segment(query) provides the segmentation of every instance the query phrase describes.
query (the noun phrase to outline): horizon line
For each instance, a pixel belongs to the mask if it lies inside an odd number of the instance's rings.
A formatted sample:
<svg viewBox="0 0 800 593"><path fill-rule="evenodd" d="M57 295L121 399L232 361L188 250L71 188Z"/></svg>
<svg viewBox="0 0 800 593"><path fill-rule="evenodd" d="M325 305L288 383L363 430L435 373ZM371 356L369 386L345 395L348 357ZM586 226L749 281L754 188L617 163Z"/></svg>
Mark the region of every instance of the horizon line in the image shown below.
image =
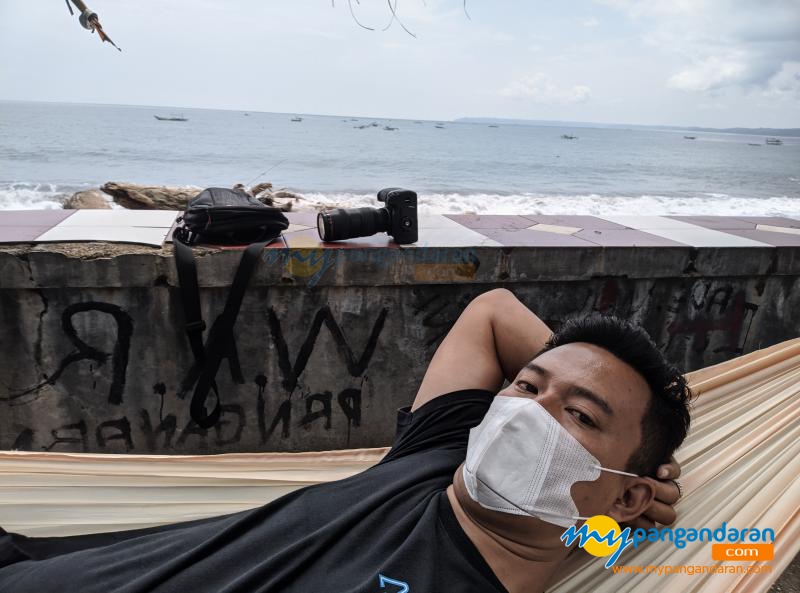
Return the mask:
<svg viewBox="0 0 800 593"><path fill-rule="evenodd" d="M212 111L224 111L248 113L259 113L281 115L293 115L395 120L408 121L439 121L453 123L466 123L458 120L477 120L505 122L513 122L504 125L524 125L523 122L561 124L576 124L602 126L629 126L651 128L668 128L680 130L690 130L694 129L717 130L721 132L734 129L749 130L756 130L763 129L800 132L800 127L748 126L743 125L722 127L698 125L648 124L570 120L554 120L491 116L463 116L453 119L419 117L415 118L326 113L312 113L293 111L266 111L259 109L251 109L183 106L118 103L104 103L73 101L14 99L6 99L0 98L0 103L30 103L114 107L155 108L162 109L182 109Z"/></svg>

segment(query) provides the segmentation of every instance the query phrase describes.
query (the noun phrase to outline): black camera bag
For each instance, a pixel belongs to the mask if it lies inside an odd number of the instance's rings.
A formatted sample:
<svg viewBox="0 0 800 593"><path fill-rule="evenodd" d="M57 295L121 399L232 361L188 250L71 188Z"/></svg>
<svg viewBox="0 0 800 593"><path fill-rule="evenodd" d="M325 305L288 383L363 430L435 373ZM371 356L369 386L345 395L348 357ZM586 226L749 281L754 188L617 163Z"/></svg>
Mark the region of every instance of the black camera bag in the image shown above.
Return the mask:
<svg viewBox="0 0 800 593"><path fill-rule="evenodd" d="M183 222L183 226L176 229L175 234L181 241L187 244L204 243L226 245L238 245L275 240L288 226L288 220L280 209L265 205L243 191L223 188L209 188L204 190L189 202L187 209L177 222Z"/></svg>
<svg viewBox="0 0 800 593"><path fill-rule="evenodd" d="M191 419L202 428L210 428L218 422L221 414L221 401L215 378L223 358L227 358L233 380L240 385L245 382L240 368L233 330L249 280L266 245L279 238L282 231L290 224L281 210L265 205L242 191L219 188L210 188L203 191L190 202L186 211L178 220L183 226L176 228L173 234L174 253L186 327L186 332L195 362L177 393L182 400L194 386L190 409ZM226 245L248 245L241 257L223 312L214 321L204 345L203 336L206 326L202 316L195 258L191 246L198 243L206 243ZM206 406L208 395L213 389L216 400L213 409L208 413Z"/></svg>

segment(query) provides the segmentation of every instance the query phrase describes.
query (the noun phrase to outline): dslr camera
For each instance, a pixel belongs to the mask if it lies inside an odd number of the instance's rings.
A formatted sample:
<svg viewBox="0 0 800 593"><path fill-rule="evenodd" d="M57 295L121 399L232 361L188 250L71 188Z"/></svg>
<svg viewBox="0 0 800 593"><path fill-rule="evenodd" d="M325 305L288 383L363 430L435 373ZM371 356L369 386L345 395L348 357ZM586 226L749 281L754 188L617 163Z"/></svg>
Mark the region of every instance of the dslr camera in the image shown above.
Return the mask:
<svg viewBox="0 0 800 593"><path fill-rule="evenodd" d="M410 190L399 188L388 188L378 191L377 200L384 203L386 207L376 208L366 207L347 209L340 208L319 212L317 219L317 225L320 238L324 241L333 241L370 236L380 232L387 232L397 244L406 244L415 243L418 239L417 194Z"/></svg>

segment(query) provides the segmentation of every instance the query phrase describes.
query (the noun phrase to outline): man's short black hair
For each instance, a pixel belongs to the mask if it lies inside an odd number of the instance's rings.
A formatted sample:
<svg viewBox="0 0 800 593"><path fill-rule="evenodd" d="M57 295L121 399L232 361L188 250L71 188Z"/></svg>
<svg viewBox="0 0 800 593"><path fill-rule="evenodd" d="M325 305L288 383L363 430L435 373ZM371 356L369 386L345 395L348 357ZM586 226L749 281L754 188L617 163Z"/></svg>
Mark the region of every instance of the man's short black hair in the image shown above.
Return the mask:
<svg viewBox="0 0 800 593"><path fill-rule="evenodd" d="M643 415L641 426L643 441L628 461L626 471L644 476L654 476L660 464L666 463L685 438L690 424L689 404L692 394L683 375L676 366L668 362L646 331L641 327L614 316L593 315L568 320L553 334L540 354L566 344L579 342L588 343L601 347L632 367L646 380L652 395Z"/></svg>

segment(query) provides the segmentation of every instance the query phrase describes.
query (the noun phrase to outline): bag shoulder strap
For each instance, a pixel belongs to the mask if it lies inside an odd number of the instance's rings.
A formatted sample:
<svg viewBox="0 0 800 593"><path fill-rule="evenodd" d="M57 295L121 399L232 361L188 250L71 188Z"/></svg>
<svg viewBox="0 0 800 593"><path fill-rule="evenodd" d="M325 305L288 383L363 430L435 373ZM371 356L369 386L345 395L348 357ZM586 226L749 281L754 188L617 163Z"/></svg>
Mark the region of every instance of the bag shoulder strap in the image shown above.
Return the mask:
<svg viewBox="0 0 800 593"><path fill-rule="evenodd" d="M199 289L195 259L191 248L176 237L173 237L174 252L178 277L181 298L185 321L185 330L196 361L201 368L204 364L205 354L203 343L203 332L207 328L202 316L200 304Z"/></svg>
<svg viewBox="0 0 800 593"><path fill-rule="evenodd" d="M215 379L223 358L227 358L232 378L236 383L243 384L244 380L239 363L233 330L251 276L268 241L250 244L242 255L223 311L213 323L204 347L202 343L202 333L205 328L200 312L199 289L197 282L196 267L191 248L176 241L176 261L187 323L186 330L200 372L195 387L190 406L191 417L201 428L209 428L217 423L221 414L221 402ZM206 403L210 390L214 391L216 401L211 412L207 412Z"/></svg>

